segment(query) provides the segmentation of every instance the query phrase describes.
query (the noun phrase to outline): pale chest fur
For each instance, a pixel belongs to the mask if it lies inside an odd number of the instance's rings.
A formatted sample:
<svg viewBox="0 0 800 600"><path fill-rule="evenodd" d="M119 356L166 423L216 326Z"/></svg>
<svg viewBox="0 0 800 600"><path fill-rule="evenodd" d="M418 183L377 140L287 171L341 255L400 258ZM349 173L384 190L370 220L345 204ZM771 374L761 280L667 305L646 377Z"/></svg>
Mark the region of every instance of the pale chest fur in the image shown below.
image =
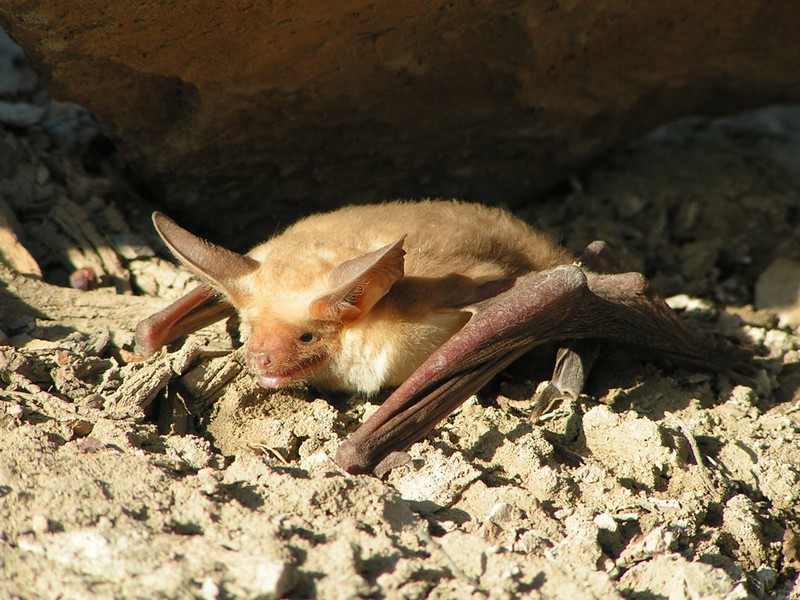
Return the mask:
<svg viewBox="0 0 800 600"><path fill-rule="evenodd" d="M366 394L372 394L384 387L399 386L437 348L462 327L469 315L459 311L430 312L414 320L390 320L383 318L367 319L341 332L339 349L331 358L328 364L312 376L308 382L323 389L356 391Z"/></svg>

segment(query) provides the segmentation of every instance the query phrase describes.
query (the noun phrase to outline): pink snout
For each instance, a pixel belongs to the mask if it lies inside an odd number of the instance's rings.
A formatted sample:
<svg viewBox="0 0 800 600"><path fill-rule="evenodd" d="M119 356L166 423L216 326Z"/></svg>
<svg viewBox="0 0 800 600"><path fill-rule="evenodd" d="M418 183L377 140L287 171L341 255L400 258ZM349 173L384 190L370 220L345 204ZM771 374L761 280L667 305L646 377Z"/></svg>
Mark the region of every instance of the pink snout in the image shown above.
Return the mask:
<svg viewBox="0 0 800 600"><path fill-rule="evenodd" d="M250 369L256 373L268 370L272 362L270 356L267 352L262 351L260 352L246 352L246 361Z"/></svg>

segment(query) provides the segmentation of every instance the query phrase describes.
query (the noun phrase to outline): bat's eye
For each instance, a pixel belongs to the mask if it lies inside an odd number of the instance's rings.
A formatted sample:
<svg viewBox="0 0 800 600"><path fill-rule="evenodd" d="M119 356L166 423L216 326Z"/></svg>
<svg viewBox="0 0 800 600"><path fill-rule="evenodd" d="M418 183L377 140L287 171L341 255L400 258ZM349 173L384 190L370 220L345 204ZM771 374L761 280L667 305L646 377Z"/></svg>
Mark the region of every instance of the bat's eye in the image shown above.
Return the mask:
<svg viewBox="0 0 800 600"><path fill-rule="evenodd" d="M313 341L314 339L314 334L310 332L304 332L299 338L300 341L304 343L309 343Z"/></svg>

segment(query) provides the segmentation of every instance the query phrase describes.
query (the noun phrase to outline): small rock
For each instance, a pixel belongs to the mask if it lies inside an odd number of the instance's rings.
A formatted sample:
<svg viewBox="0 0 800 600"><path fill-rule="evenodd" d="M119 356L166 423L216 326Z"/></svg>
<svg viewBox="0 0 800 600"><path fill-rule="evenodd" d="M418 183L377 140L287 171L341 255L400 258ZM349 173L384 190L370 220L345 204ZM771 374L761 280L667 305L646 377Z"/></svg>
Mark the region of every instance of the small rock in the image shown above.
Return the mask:
<svg viewBox="0 0 800 600"><path fill-rule="evenodd" d="M745 495L739 494L729 499L723 511L723 529L735 539L737 544L737 553L740 560L746 561L754 568L764 563L767 558L767 545L763 537L761 524L758 517L758 510L752 500Z"/></svg>
<svg viewBox="0 0 800 600"><path fill-rule="evenodd" d="M506 471L511 474L519 474L525 478L529 477L531 473L543 467L547 459L552 457L554 450L552 445L546 438L544 434L540 429L536 428L517 436L513 440L508 438L495 450L494 460L503 464Z"/></svg>
<svg viewBox="0 0 800 600"><path fill-rule="evenodd" d="M193 435L187 435L183 436L167 436L165 440L165 444L168 456L175 456L191 468L197 470L218 467L217 463L218 457L214 454L208 441Z"/></svg>
<svg viewBox="0 0 800 600"><path fill-rule="evenodd" d="M533 530L525 530L519 537L513 548L514 551L530 554L537 554L542 555L547 550L552 547L552 540L545 535Z"/></svg>
<svg viewBox="0 0 800 600"><path fill-rule="evenodd" d="M306 470L313 476L323 476L324 474L338 472L339 468L325 452L319 452L301 458L300 463L300 468Z"/></svg>
<svg viewBox="0 0 800 600"><path fill-rule="evenodd" d="M632 540L620 555L618 559L618 564L623 567L627 567L642 561L647 560L655 556L665 554L675 547L679 538L680 530L676 528L668 526L658 526L642 537Z"/></svg>
<svg viewBox="0 0 800 600"><path fill-rule="evenodd" d="M748 325L769 329L773 329L778 326L778 321L777 317L772 311L764 309L760 310L756 310L752 305L737 306L729 305L724 310L738 317L743 322Z"/></svg>
<svg viewBox="0 0 800 600"><path fill-rule="evenodd" d="M745 599L750 597L742 584L736 583L724 570L702 562L691 562L678 554L656 555L651 559L633 566L620 578L620 588L624 596L637 598L652 597L675 598L717 598L729 600Z"/></svg>
<svg viewBox="0 0 800 600"><path fill-rule="evenodd" d="M782 548L784 563L787 567L794 569L796 571L800 570L800 538L791 527L787 527L784 532L782 543Z"/></svg>
<svg viewBox="0 0 800 600"><path fill-rule="evenodd" d="M730 398L732 402L744 408L752 408L758 400L758 396L755 390L747 386L740 385L736 385L731 392Z"/></svg>
<svg viewBox="0 0 800 600"><path fill-rule="evenodd" d="M451 505L469 485L481 476L481 471L472 465L459 453L448 456L426 443L414 445L411 450L413 459L409 468L394 469L388 479L397 489L403 498L409 502L415 510L426 512L434 512L445 506ZM416 458L421 450L424 450L424 462Z"/></svg>
<svg viewBox="0 0 800 600"><path fill-rule="evenodd" d="M0 122L13 127L26 128L38 123L46 113L46 108L26 103L15 103L0 101Z"/></svg>
<svg viewBox="0 0 800 600"><path fill-rule="evenodd" d="M518 519L520 511L514 507L505 502L497 502L491 508L486 518L487 520L499 523L507 522L512 519Z"/></svg>
<svg viewBox="0 0 800 600"><path fill-rule="evenodd" d="M92 431L94 426L91 422L81 419L69 419L64 422L72 436L72 439L82 438L88 436Z"/></svg>
<svg viewBox="0 0 800 600"><path fill-rule="evenodd" d="M296 585L297 573L295 568L289 561L277 557L272 559L259 554L237 553L230 553L221 559L227 567L232 579L225 586L227 592L234 596L253 598L264 600L281 598Z"/></svg>
<svg viewBox="0 0 800 600"><path fill-rule="evenodd" d="M616 532L618 529L618 525L616 520L611 514L607 513L601 513L594 517L593 521L596 526L600 529L609 530L607 531Z"/></svg>
<svg viewBox="0 0 800 600"><path fill-rule="evenodd" d="M37 534L42 534L50 532L50 524L49 519L44 515L40 514L36 514L31 517L31 522L30 526L32 531Z"/></svg>
<svg viewBox="0 0 800 600"><path fill-rule="evenodd" d="M13 402L6 405L5 410L6 414L16 419L21 419L24 415L24 408L22 404L15 402Z"/></svg>
<svg viewBox="0 0 800 600"><path fill-rule="evenodd" d="M220 588L212 579L207 577L208 578L203 579L200 589L199 596L203 600L217 600L220 596Z"/></svg>
<svg viewBox="0 0 800 600"><path fill-rule="evenodd" d="M564 484L564 479L555 468L546 465L539 468L522 474L524 488L529 491L533 497L540 501L545 502L554 496Z"/></svg>
<svg viewBox="0 0 800 600"><path fill-rule="evenodd" d="M690 296L686 294L678 294L665 299L666 303L674 310L680 310L686 312L705 312L712 313L715 309L712 303L707 300Z"/></svg>
<svg viewBox="0 0 800 600"><path fill-rule="evenodd" d="M759 277L755 285L755 309L772 309L778 314L780 326L800 327L800 262L778 257L769 266Z"/></svg>
<svg viewBox="0 0 800 600"><path fill-rule="evenodd" d="M75 289L83 291L91 290L96 288L98 283L98 279L94 270L88 267L84 267L77 270L72 273L69 278L70 286Z"/></svg>
<svg viewBox="0 0 800 600"><path fill-rule="evenodd" d="M778 330L768 330L765 334L763 343L768 349L771 357L778 358L797 348L798 344L797 337L791 335L784 331Z"/></svg>
<svg viewBox="0 0 800 600"><path fill-rule="evenodd" d="M197 480L200 485L199 489L204 494L210 496L215 494L218 492L222 475L220 472L210 467L203 467L197 473Z"/></svg>
<svg viewBox="0 0 800 600"><path fill-rule="evenodd" d="M553 553L559 560L572 564L579 564L589 568L607 572L611 572L614 568L614 561L606 555L599 542L599 529L594 523L576 515L571 515L564 520L566 537L553 548Z"/></svg>

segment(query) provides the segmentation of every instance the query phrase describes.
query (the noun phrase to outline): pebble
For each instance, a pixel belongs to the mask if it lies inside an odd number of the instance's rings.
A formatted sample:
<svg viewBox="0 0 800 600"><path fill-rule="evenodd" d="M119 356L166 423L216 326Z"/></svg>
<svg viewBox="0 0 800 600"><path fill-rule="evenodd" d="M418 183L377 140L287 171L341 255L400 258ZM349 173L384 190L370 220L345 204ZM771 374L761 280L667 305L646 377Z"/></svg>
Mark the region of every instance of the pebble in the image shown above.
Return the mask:
<svg viewBox="0 0 800 600"><path fill-rule="evenodd" d="M46 108L32 104L17 102L10 102L0 101L0 122L13 127L26 128L38 123L46 113Z"/></svg>
<svg viewBox="0 0 800 600"><path fill-rule="evenodd" d="M772 309L778 314L780 326L795 328L800 327L800 262L778 257L761 274L755 284L755 309Z"/></svg>
<svg viewBox="0 0 800 600"><path fill-rule="evenodd" d="M42 534L50 532L50 524L49 519L45 516L41 514L36 514L31 517L31 521L30 526L32 531L37 534Z"/></svg>

